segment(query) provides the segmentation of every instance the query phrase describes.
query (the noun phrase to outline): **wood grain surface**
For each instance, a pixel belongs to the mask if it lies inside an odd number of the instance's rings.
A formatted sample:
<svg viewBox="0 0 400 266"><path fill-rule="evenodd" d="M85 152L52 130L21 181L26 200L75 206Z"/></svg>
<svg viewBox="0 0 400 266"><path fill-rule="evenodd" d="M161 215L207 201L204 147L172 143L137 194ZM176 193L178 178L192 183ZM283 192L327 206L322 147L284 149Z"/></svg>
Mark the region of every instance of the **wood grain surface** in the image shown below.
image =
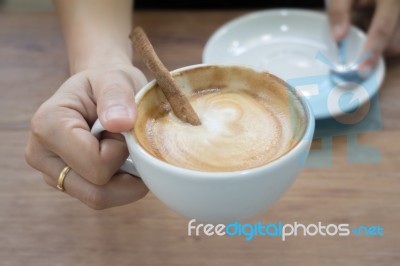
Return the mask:
<svg viewBox="0 0 400 266"><path fill-rule="evenodd" d="M112 265L350 265L399 265L400 255L400 58L392 58L387 61L387 75L379 95L383 126L381 131L361 134L357 142L374 147L381 152L381 161L373 164L347 163L346 137L335 137L333 143L333 163L329 169L305 169L291 188L267 213L250 221L300 223L349 223L353 226L368 225L381 225L384 229L384 237L293 237L284 242L277 238L257 237L248 242L241 237L187 237L187 220L168 209L150 193L142 200L134 204L102 211L94 211L72 198L48 186L43 182L39 173L28 167L23 158L24 149L29 132L29 121L38 106L54 92L68 76L68 66L61 31L55 15L51 13L2 13L0 18L0 265L5 266ZM225 22L248 11L199 11L163 12L148 11L136 13L135 23L145 28L161 59L169 69L200 63L203 48L210 35ZM146 69L140 62L135 63L150 77Z"/></svg>

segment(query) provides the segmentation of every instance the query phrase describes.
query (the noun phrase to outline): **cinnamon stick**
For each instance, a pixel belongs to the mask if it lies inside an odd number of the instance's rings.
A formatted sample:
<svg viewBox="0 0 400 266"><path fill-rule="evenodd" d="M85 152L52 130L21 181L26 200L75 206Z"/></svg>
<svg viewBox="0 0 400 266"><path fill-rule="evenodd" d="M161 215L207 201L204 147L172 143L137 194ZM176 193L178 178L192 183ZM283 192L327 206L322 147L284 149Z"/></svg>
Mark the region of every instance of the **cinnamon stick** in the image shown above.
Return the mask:
<svg viewBox="0 0 400 266"><path fill-rule="evenodd" d="M141 27L136 27L131 33L129 37L131 40L135 50L141 57L145 64L152 73L164 94L176 116L181 120L189 123L193 125L201 125L201 121L191 105L189 101L176 82L168 70L158 57L153 47L144 31Z"/></svg>

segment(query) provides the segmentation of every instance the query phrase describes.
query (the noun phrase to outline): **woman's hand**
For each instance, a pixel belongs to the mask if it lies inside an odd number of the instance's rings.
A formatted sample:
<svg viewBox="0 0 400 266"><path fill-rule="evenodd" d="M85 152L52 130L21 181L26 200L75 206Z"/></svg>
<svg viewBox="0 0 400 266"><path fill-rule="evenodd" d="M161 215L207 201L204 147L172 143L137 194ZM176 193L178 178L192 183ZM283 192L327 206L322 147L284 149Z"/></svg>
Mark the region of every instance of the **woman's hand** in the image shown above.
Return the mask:
<svg viewBox="0 0 400 266"><path fill-rule="evenodd" d="M371 69L376 65L380 57L384 52L388 54L400 54L400 24L399 20L400 12L400 1L396 0L327 0L327 9L333 36L337 40L344 38L347 34L350 26L351 16L351 10L353 7L358 8L362 8L375 5L375 12L370 26L368 31L367 40L363 50L363 52L372 52L371 56L362 63L361 69Z"/></svg>
<svg viewBox="0 0 400 266"><path fill-rule="evenodd" d="M72 168L64 180L65 192L78 199L94 209L101 209L126 204L137 200L145 196L148 190L141 180L125 173L118 173L119 168L128 156L127 148L122 135L116 134L133 128L136 114L134 93L146 83L146 78L131 62L132 55L131 44L128 37L132 25L132 0L54 0L63 30L67 48L72 76L59 88L57 92L38 109L32 120L32 132L26 150L26 160L33 167L43 173L44 180L52 187L56 187L59 174L66 165ZM114 133L104 133L100 142L91 134L90 129L98 116L106 130Z"/></svg>
<svg viewBox="0 0 400 266"><path fill-rule="evenodd" d="M128 156L127 148L122 135L116 133L127 131L133 127L136 115L134 93L146 83L146 78L138 69L130 65L123 64L92 69L87 69L70 77L49 100L43 103L33 117L31 122L32 132L26 150L26 160L34 168L43 173L44 180L52 187L56 187L58 177L62 169L67 165L73 168L66 177L64 182L65 192L95 209L101 209L126 204L137 200L145 196L148 190L141 180L125 173L118 173L119 168ZM91 134L90 129L98 116L106 130L114 133L104 133L103 138L100 142Z"/></svg>

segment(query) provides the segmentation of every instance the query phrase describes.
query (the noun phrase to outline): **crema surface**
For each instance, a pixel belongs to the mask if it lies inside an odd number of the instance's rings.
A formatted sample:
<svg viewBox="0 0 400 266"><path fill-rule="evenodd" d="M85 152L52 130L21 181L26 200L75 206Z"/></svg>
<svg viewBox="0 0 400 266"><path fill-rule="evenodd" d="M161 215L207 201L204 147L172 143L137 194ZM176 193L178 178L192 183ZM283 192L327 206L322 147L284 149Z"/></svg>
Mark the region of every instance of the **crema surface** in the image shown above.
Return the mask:
<svg viewBox="0 0 400 266"><path fill-rule="evenodd" d="M193 170L222 172L249 169L264 165L279 158L286 153L297 143L296 130L303 128L297 124L302 122L297 103L289 104L294 98L287 95L285 87L273 80L264 84L257 82L252 84L252 78L239 84L227 76L221 76L225 81L222 87L220 78L215 84L220 86L212 87L212 83L199 85L198 76L191 79L183 75L179 79L182 87L187 90L189 100L202 121L202 126L195 126L182 122L174 115L165 99L158 93L150 93L153 95L146 95L139 106L139 117L135 127L135 133L141 145L151 154L161 160L173 165ZM253 75L262 75L254 71Z"/></svg>

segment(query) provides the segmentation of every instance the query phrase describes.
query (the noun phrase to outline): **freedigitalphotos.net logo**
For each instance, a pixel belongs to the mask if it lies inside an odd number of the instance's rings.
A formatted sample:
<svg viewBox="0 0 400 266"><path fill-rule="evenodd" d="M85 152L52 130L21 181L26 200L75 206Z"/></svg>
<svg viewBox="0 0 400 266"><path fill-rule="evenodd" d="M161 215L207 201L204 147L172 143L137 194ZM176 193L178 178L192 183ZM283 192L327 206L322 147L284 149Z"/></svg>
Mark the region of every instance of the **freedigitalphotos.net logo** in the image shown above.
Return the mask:
<svg viewBox="0 0 400 266"><path fill-rule="evenodd" d="M306 236L310 237L317 236L330 237L337 236L341 237L356 236L379 237L383 236L385 230L379 225L352 227L348 224L344 223L340 224L324 224L321 222L314 224L304 224L296 222L292 223L285 223L281 222L264 224L260 221L254 224L248 223L243 224L236 221L236 222L225 225L226 224L206 224L200 223L196 224L196 220L194 218L188 222L188 236L198 236L202 235L209 236L235 236L244 237L246 241L250 241L255 237L277 237L284 241L286 241L289 237Z"/></svg>

